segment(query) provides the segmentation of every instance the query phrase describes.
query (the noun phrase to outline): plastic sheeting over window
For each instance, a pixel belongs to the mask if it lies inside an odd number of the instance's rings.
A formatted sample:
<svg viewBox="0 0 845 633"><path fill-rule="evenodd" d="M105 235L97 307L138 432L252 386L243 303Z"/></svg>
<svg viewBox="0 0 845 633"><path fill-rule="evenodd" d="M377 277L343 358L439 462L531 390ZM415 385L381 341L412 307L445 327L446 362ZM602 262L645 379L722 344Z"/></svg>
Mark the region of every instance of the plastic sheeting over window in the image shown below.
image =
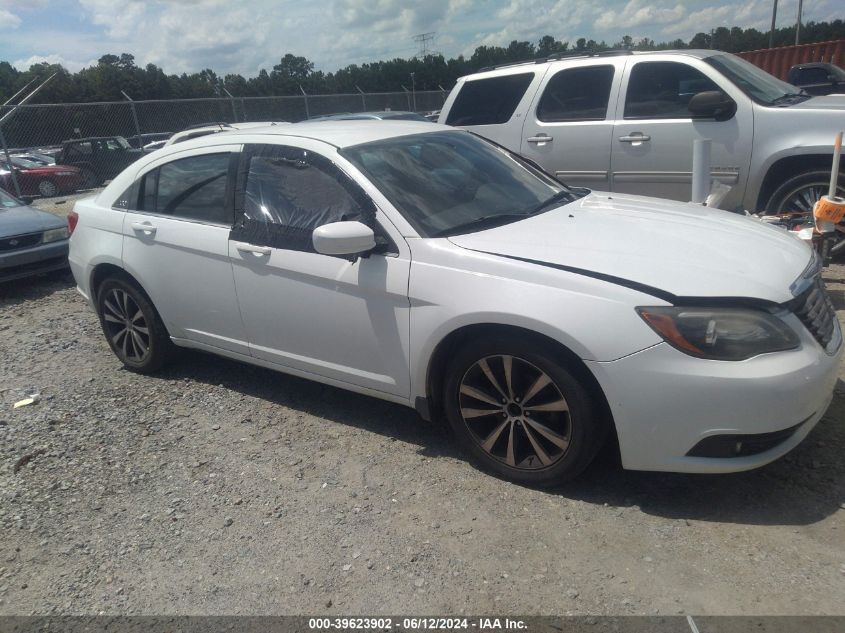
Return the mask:
<svg viewBox="0 0 845 633"><path fill-rule="evenodd" d="M311 236L315 228L332 222L358 220L370 226L374 224L375 208L371 199L333 163L325 157L299 148L273 145L246 145L238 173L235 203L236 220L231 239L255 244L302 251L314 251Z"/></svg>

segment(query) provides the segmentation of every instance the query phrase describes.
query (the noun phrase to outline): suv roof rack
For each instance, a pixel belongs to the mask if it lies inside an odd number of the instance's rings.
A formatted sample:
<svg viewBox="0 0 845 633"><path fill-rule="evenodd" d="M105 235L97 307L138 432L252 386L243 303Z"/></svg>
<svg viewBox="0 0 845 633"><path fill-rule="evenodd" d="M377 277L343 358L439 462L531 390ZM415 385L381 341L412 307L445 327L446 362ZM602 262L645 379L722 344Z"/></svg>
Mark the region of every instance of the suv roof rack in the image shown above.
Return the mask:
<svg viewBox="0 0 845 633"><path fill-rule="evenodd" d="M481 68L478 72L484 72L509 67L533 64L539 64L557 60L582 57L607 57L633 54L633 50L623 49L615 49L601 50L588 49L584 50L574 50L555 53L545 57L517 62L513 62Z"/></svg>

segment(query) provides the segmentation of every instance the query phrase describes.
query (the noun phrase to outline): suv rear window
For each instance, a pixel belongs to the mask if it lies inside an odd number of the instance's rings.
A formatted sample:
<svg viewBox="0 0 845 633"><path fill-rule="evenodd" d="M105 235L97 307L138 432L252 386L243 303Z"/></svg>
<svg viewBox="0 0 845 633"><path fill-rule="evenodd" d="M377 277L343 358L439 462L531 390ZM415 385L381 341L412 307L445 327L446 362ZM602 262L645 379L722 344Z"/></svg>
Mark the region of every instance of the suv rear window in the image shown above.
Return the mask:
<svg viewBox="0 0 845 633"><path fill-rule="evenodd" d="M465 81L448 114L446 124L456 126L467 126L505 123L510 119L536 73L530 72L476 80Z"/></svg>
<svg viewBox="0 0 845 633"><path fill-rule="evenodd" d="M555 74L549 81L537 108L537 119L544 122L578 121L583 120L602 120L606 118L610 93L614 74L614 67L610 65L601 65L563 70Z"/></svg>

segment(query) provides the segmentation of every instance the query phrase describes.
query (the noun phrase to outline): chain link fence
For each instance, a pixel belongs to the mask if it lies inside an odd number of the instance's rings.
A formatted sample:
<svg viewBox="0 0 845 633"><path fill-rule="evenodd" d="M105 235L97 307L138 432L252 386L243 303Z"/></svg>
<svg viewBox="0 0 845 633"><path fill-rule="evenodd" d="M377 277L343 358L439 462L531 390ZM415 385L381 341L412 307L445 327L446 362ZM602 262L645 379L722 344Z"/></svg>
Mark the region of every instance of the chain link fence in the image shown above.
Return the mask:
<svg viewBox="0 0 845 633"><path fill-rule="evenodd" d="M445 91L398 92L298 96L190 99L53 104L26 104L19 106L0 106L0 188L22 197L46 197L94 187L110 179L141 154L108 137L124 137L134 148L142 148L152 141L159 141L187 128L205 124L255 122L295 122L331 114L389 110L427 113L441 108L447 96ZM74 139L92 139L65 145L66 151L60 152L63 142Z"/></svg>
<svg viewBox="0 0 845 633"><path fill-rule="evenodd" d="M397 92L269 97L249 97L58 104L26 104L19 107L1 126L9 150L33 149L60 145L65 140L85 137L122 136L131 141L138 135L156 133L174 133L199 124L226 122L282 121L293 122L330 114L388 110L404 110L425 113L440 109L447 95L444 91ZM0 107L0 118L10 112L14 106Z"/></svg>

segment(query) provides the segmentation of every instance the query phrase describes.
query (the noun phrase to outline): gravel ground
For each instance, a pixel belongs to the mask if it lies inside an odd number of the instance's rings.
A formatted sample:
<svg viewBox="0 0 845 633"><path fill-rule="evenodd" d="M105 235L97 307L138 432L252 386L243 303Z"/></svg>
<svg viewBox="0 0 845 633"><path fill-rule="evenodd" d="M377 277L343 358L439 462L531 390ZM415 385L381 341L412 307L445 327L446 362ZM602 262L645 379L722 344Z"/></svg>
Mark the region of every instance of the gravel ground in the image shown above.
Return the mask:
<svg viewBox="0 0 845 633"><path fill-rule="evenodd" d="M96 320L65 275L54 275L0 286L0 614L370 614L401 613L426 614L845 614L845 428L845 385L841 382L828 413L805 442L785 459L751 473L717 476L624 472L608 454L577 481L558 491L539 491L509 484L473 469L455 449L444 426L422 422L410 409L191 351L159 376L143 377L123 370L108 348ZM845 266L833 266L825 273L841 319L845 319ZM34 391L41 395L39 403L13 410L11 405Z"/></svg>

